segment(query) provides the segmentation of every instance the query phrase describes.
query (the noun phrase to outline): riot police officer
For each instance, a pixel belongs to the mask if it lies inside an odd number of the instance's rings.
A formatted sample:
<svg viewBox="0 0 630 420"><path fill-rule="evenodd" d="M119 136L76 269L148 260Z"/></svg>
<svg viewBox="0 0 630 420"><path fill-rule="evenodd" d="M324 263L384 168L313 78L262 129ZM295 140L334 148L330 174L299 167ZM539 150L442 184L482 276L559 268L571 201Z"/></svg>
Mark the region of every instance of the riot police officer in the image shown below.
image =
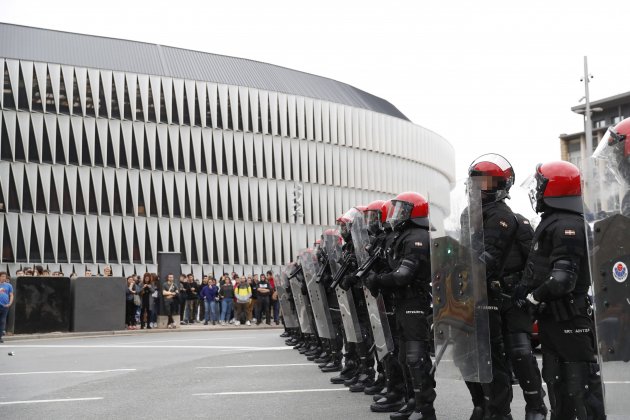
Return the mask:
<svg viewBox="0 0 630 420"><path fill-rule="evenodd" d="M511 374L507 360L503 335L501 314L507 300L500 286L507 258L515 239L517 224L515 216L504 200L509 197L509 190L514 182L514 172L510 163L502 156L495 154L487 154L479 157L470 166L468 172L469 177L467 187L478 189L481 195L483 226L483 251L482 258L485 265L488 299L488 314L493 378L491 383L485 384L466 382L475 407L470 420L486 418L495 419L512 419L510 405L512 398Z"/></svg>
<svg viewBox="0 0 630 420"><path fill-rule="evenodd" d="M512 368L522 390L526 405L526 420L544 420L547 412L544 400L541 375L531 344L532 324L533 320L524 301L526 286L521 282L523 272L531 246L531 242L534 232L528 219L515 212L517 224L515 241L506 260L501 286L503 293L509 295L512 299L503 299L503 304L500 310L503 329L502 331Z"/></svg>
<svg viewBox="0 0 630 420"><path fill-rule="evenodd" d="M623 215L630 217L630 132L630 119L625 119L613 127L609 128L606 134L599 144L593 156L599 160L605 162L610 170L616 178L616 184L621 186L623 193L620 209Z"/></svg>
<svg viewBox="0 0 630 420"><path fill-rule="evenodd" d="M404 406L405 385L402 368L398 360L399 349L398 344L399 339L394 310L394 289L384 288L379 291L382 295L390 331L394 344L394 348L392 352L379 361L383 371L385 389L375 396L375 401L370 407L371 411L378 412L396 412ZM390 272L389 266L383 256L387 238L386 223L388 212L391 205L391 201L376 200L368 205L364 213L369 233L372 238L368 252L372 258L377 252L380 257L375 262L371 271L376 274Z"/></svg>
<svg viewBox="0 0 630 420"><path fill-rule="evenodd" d="M436 418L433 403L436 397L435 388L435 381L431 372L432 363L429 352L429 328L427 317L431 310L430 283L431 279L430 256L430 245L428 213L429 205L423 196L413 191L400 194L392 200L387 219L393 231L387 238L386 255L389 271L385 273L371 275L366 282L370 289L390 289L394 291L396 324L399 331L399 360L404 369L409 399L404 407L398 412L391 415L390 419L402 419L407 418L415 420Z"/></svg>
<svg viewBox="0 0 630 420"><path fill-rule="evenodd" d="M527 296L529 303L537 308L539 333L543 354L543 377L547 385L551 406L552 420L576 419L580 420L605 418L603 406L601 382L599 378L590 302L587 293L591 284L586 243L586 231L583 217L580 174L578 168L568 162L560 161L538 165L534 176L529 183L531 200L536 212L542 213L542 219L535 232L524 278L530 292Z"/></svg>

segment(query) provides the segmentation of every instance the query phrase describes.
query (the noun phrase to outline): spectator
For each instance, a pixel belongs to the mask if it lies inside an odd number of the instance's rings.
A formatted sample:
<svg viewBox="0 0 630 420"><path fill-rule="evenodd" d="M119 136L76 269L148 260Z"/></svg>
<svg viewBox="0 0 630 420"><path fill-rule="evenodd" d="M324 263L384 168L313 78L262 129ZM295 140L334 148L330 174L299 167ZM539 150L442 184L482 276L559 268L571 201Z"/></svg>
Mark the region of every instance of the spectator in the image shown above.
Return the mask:
<svg viewBox="0 0 630 420"><path fill-rule="evenodd" d="M44 270L43 266L39 265L37 265L33 267L33 275L38 276L43 276L44 274Z"/></svg>
<svg viewBox="0 0 630 420"><path fill-rule="evenodd" d="M151 273L151 283L153 290L150 301L150 319L149 323L152 328L157 328L157 319L159 303L159 289L160 289L158 277L156 273Z"/></svg>
<svg viewBox="0 0 630 420"><path fill-rule="evenodd" d="M205 304L204 325L208 325L209 318L212 322L212 325L216 325L217 317L217 308L218 304L219 296L218 297L219 290L216 284L216 280L210 279L206 285L202 289L200 294Z"/></svg>
<svg viewBox="0 0 630 420"><path fill-rule="evenodd" d="M251 325L250 320L247 315L247 311L249 303L252 293L251 288L247 281L244 277L240 277L238 283L237 287L235 288L236 304L236 308L235 325L239 325L246 322L246 325Z"/></svg>
<svg viewBox="0 0 630 420"><path fill-rule="evenodd" d="M48 270L44 270L42 275L45 276L51 276L51 272Z"/></svg>
<svg viewBox="0 0 630 420"><path fill-rule="evenodd" d="M187 276L183 274L180 274L179 279L179 295L178 293L179 307L178 312L180 315L180 321L184 320L186 300L187 295L186 293L185 284L187 284Z"/></svg>
<svg viewBox="0 0 630 420"><path fill-rule="evenodd" d="M13 304L14 296L13 289L12 285L8 281L8 277L6 272L0 272L0 343L4 343L2 337L4 333L6 325L6 321L10 306Z"/></svg>
<svg viewBox="0 0 630 420"><path fill-rule="evenodd" d="M249 303L247 311L248 320L253 321L251 322L256 322L256 319L254 317L254 309L256 306L257 299L258 279L256 274L254 277L248 276L248 283L250 287L252 292L252 296Z"/></svg>
<svg viewBox="0 0 630 420"><path fill-rule="evenodd" d="M198 288L196 284L193 279L193 275L190 274L186 277L185 277L182 284L185 295L184 317L181 324L185 325L194 323L195 319L195 304L198 298Z"/></svg>
<svg viewBox="0 0 630 420"><path fill-rule="evenodd" d="M228 322L232 322L230 318L233 306L234 300L234 289L231 282L230 278L227 276L225 276L224 284L221 286L219 294L221 299L221 311L220 324L225 326Z"/></svg>
<svg viewBox="0 0 630 420"><path fill-rule="evenodd" d="M92 274L91 270L87 269L85 271L84 277L91 277L92 275Z"/></svg>
<svg viewBox="0 0 630 420"><path fill-rule="evenodd" d="M189 282L192 286L193 291L194 295L191 299L189 294L187 296L188 300L193 300L192 301L191 305L191 315L188 323L194 323L198 321L198 316L197 318L198 311L198 307L199 299L198 295L201 288L199 280L195 278L193 274L188 274L188 278Z"/></svg>
<svg viewBox="0 0 630 420"><path fill-rule="evenodd" d="M263 316L263 310L266 318L266 324L270 326L270 307L271 287L264 274L261 274L259 284L258 283L257 300L258 305L257 312L257 325L261 324Z"/></svg>
<svg viewBox="0 0 630 420"><path fill-rule="evenodd" d="M174 278L173 274L168 274L167 278L167 282L163 286L163 290L164 304L166 312L168 319L167 328L176 328L173 318L173 314L177 312L178 298L179 292L174 282Z"/></svg>
<svg viewBox="0 0 630 420"><path fill-rule="evenodd" d="M17 270L16 273L16 277L19 277L24 276L24 271L22 270Z"/></svg>
<svg viewBox="0 0 630 420"><path fill-rule="evenodd" d="M103 272L103 276L108 277L112 276L112 268L108 265L104 267Z"/></svg>
<svg viewBox="0 0 630 420"><path fill-rule="evenodd" d="M137 296L137 293L133 276L129 276L127 279L126 302L126 325L128 330L137 329L136 325L135 314L136 307L135 302L135 296Z"/></svg>
<svg viewBox="0 0 630 420"><path fill-rule="evenodd" d="M273 310L273 314L274 320L276 325L279 325L279 311L280 307L278 299L278 296L275 285L275 280L272 272L267 270L267 279L270 285L271 289L271 305Z"/></svg>
<svg viewBox="0 0 630 420"><path fill-rule="evenodd" d="M145 273L143 277L140 291L141 301L141 310L140 317L141 329L144 329L146 324L147 329L151 329L151 319L152 299L152 295L155 290L154 286L151 282L151 273Z"/></svg>
<svg viewBox="0 0 630 420"><path fill-rule="evenodd" d="M203 288L209 284L209 280L207 275L202 276L202 281L199 286L198 301L198 319L200 323L202 319L205 321L205 302L203 298L201 296L201 290L203 290Z"/></svg>

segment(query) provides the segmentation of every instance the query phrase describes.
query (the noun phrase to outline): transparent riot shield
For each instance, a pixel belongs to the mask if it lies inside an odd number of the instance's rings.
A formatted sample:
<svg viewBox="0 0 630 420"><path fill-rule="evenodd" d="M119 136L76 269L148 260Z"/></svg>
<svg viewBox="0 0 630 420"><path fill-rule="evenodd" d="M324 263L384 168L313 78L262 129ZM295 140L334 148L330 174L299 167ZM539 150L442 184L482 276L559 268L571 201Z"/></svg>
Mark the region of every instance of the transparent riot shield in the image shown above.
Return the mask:
<svg viewBox="0 0 630 420"><path fill-rule="evenodd" d="M383 358L394 351L394 343L388 321L384 302L381 293L375 298L364 285L363 290L367 306L370 322L372 329L376 354L379 360L383 360ZM355 217L351 226L351 233L359 268L358 272L363 274L364 278L370 271L369 267L371 260L368 250L371 241L363 214L358 214Z"/></svg>
<svg viewBox="0 0 630 420"><path fill-rule="evenodd" d="M276 287L278 294L278 299L282 312L284 322L287 328L299 328L299 323L295 306L292 300L290 290L290 286L287 273L288 267L282 267L280 278L276 282Z"/></svg>
<svg viewBox="0 0 630 420"><path fill-rule="evenodd" d="M311 249L307 249L300 252L300 258L312 309L314 320L318 333L321 338L332 339L335 335L331 315L324 286L319 280L318 274L321 268L321 264L318 259L315 251Z"/></svg>
<svg viewBox="0 0 630 420"><path fill-rule="evenodd" d="M315 332L313 326L309 304L302 293L302 289L300 281L297 277L302 275L299 272L299 266L293 265L288 273L289 281L295 305L301 332L305 334L312 334Z"/></svg>
<svg viewBox="0 0 630 420"><path fill-rule="evenodd" d="M629 163L626 153L630 148L625 145L630 139L623 139L610 130L601 141L593 157L583 169L584 193L584 214L588 227L587 244L589 252L597 340L602 380L604 387L606 415L610 416L621 415L627 416L630 411L630 382L630 340L628 336L630 329L630 281L629 277L630 257L630 178Z"/></svg>
<svg viewBox="0 0 630 420"><path fill-rule="evenodd" d="M357 313L352 294L352 290L345 291L337 285L335 288L342 318L345 336L347 341L357 343L363 341ZM345 268L342 259L342 237L338 234L324 234L323 242L333 277Z"/></svg>
<svg viewBox="0 0 630 420"><path fill-rule="evenodd" d="M481 259L484 249L480 190L473 185L469 185L463 198L461 193L454 192L451 196L451 214L445 221L444 226L434 225L435 231L431 232L431 251L433 310L433 323L435 344L437 376L441 377L461 379L472 382L489 383L492 379L487 291L485 273L485 266ZM463 203L465 207L462 213L457 203Z"/></svg>

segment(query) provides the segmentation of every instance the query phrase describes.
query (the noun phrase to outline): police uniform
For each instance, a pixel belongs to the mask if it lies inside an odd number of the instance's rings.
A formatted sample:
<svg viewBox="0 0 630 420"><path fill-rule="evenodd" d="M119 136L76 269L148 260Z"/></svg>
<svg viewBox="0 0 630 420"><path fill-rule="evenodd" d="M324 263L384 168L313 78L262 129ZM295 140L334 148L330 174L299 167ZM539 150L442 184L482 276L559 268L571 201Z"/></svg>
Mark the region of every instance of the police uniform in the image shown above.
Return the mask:
<svg viewBox="0 0 630 420"><path fill-rule="evenodd" d="M586 234L583 215L568 211L551 209L545 212L533 238L533 244L526 267L525 279L532 291L528 299L534 303L539 303L538 310L539 335L543 353L543 377L548 386L548 391L552 409L552 419L597 419L604 418L601 383L599 378L590 302L587 294L590 284L590 277L586 246Z"/></svg>
<svg viewBox="0 0 630 420"><path fill-rule="evenodd" d="M515 240L506 260L501 286L503 293L510 296L505 296L500 307L503 329L502 331L512 367L523 393L526 404L527 419L542 419L547 411L544 402L541 375L536 359L532 351L531 343L532 325L533 319L524 300L526 296L526 286L521 283L524 268L528 257L534 232L528 220L520 214L514 214L517 224Z"/></svg>
<svg viewBox="0 0 630 420"><path fill-rule="evenodd" d="M405 374L408 396L414 399L409 401L407 409L401 409L401 413L415 411L411 418L421 412L422 416L417 418L434 418L435 414L433 403L436 397L434 377L431 373L432 363L429 352L429 328L427 316L431 311L430 283L431 279L430 252L430 238L428 230L409 223L404 230L395 231L388 235L386 246L386 258L389 272L376 276L374 280L379 287L392 290L395 298L395 316L398 333L399 360ZM397 418L394 414L391 418Z"/></svg>
<svg viewBox="0 0 630 420"><path fill-rule="evenodd" d="M324 250L320 248L317 252L317 257L320 263L326 266L320 280L323 284L326 291L326 295L334 331L335 337L329 341L330 361L325 364L320 366L323 372L335 372L341 370L342 349L344 344L343 333L343 326L336 293L329 287L332 280L331 274L326 255Z"/></svg>
<svg viewBox="0 0 630 420"><path fill-rule="evenodd" d="M500 287L506 262L516 236L517 222L512 211L503 200L482 204L484 252L481 257L485 263L486 277L488 289L488 314L491 344L491 353L493 380L488 384L482 384L474 382L466 382L470 392L476 411L481 412L485 411L487 417L501 419L511 419L510 405L512 398L511 373L507 361L503 336L501 313L505 299Z"/></svg>

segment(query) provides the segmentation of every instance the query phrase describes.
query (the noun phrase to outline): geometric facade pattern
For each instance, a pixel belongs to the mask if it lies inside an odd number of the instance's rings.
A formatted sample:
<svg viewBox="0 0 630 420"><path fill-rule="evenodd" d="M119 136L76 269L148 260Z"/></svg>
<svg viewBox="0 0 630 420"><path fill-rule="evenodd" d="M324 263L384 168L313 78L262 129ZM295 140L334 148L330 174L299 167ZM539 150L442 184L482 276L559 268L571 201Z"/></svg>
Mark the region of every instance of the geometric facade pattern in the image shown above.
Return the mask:
<svg viewBox="0 0 630 420"><path fill-rule="evenodd" d="M105 264L112 266L116 275L155 270L158 251L181 251L185 270L198 274L227 271L254 272L278 267L295 258L295 251L313 242L318 234L349 206L395 195L403 190L416 190L430 196L433 219L439 222L448 211L454 168L452 147L441 137L400 117L358 106L284 92L198 80L28 60L0 55L3 88L0 102L0 265L13 273L20 264L42 263L54 269L81 274L86 268L99 272ZM303 217L294 224L292 195L297 182L303 187Z"/></svg>

